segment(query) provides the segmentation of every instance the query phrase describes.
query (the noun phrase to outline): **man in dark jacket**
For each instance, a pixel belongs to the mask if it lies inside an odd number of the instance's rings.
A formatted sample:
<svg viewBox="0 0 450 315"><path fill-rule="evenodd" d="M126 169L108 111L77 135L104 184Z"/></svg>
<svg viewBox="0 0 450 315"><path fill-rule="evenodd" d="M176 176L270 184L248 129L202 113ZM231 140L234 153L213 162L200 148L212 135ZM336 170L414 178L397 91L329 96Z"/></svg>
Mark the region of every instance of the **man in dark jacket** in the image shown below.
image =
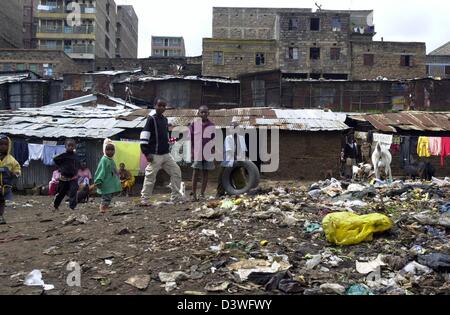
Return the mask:
<svg viewBox="0 0 450 315"><path fill-rule="evenodd" d="M80 160L78 156L75 152L76 144L75 140L69 138L66 142L66 152L53 158L55 165L60 169L61 175L59 182L57 194L54 201L54 208L57 212L61 203L66 195L69 195L69 205L70 209L74 210L77 205L78 177L77 177L79 169L81 168Z"/></svg>
<svg viewBox="0 0 450 315"><path fill-rule="evenodd" d="M357 165L358 155L359 157L359 151L357 143L353 135L352 134L348 136L347 141L345 145L344 152L344 158L346 162L345 175L347 179L351 179L353 176L353 166Z"/></svg>
<svg viewBox="0 0 450 315"><path fill-rule="evenodd" d="M153 193L155 183L157 174L161 169L165 170L171 178L171 185L172 193L171 200L174 201L182 200L181 185L181 170L170 153L169 136L169 127L167 118L163 115L166 110L167 102L162 99L157 99L155 103L156 114L148 117L147 122L140 136L141 150L146 157L149 164L146 169L144 183L141 195L141 206L145 207L150 206L150 199Z"/></svg>

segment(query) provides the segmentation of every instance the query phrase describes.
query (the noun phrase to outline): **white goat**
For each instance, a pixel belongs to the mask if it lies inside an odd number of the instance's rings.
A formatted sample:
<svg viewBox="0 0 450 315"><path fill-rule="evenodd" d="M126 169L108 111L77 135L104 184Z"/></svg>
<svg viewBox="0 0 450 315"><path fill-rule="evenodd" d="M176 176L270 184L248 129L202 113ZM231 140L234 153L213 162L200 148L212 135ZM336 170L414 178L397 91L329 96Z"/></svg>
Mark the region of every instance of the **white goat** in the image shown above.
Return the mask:
<svg viewBox="0 0 450 315"><path fill-rule="evenodd" d="M377 179L381 180L380 168L384 168L385 173L391 182L393 181L391 167L392 160L392 156L390 152L386 149L381 146L380 143L377 143L376 148L372 155L372 162L374 167L375 175Z"/></svg>

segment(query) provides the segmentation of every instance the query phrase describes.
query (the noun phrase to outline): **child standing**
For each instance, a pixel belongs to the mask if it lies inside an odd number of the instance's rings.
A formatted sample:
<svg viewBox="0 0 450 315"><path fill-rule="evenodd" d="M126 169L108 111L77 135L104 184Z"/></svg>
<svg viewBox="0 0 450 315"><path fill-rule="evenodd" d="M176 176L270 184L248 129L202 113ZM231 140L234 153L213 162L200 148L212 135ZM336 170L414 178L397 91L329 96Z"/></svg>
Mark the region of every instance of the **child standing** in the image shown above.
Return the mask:
<svg viewBox="0 0 450 315"><path fill-rule="evenodd" d="M9 138L4 135L0 135L0 225L7 224L3 216L4 214L6 203L6 199L11 196L12 192L12 182L15 177L19 177L21 174L21 169L19 163L14 159L10 153L11 151L11 142Z"/></svg>
<svg viewBox="0 0 450 315"><path fill-rule="evenodd" d="M74 139L68 139L65 144L66 148L66 152L58 156L54 157L54 162L59 169L61 173L58 186L57 194L54 201L54 207L55 211L58 211L60 205L66 195L69 195L69 205L70 209L74 210L77 205L78 177L78 172L81 166L79 156L75 153L76 143Z"/></svg>
<svg viewBox="0 0 450 315"><path fill-rule="evenodd" d="M104 142L103 149L104 155L100 161L97 170L95 174L95 179L94 184L97 189L97 193L101 195L102 199L100 207L100 212L105 213L109 207L112 201L114 194L122 191L122 186L118 174L115 162L114 162L113 158L115 154L115 147L112 141L107 138Z"/></svg>

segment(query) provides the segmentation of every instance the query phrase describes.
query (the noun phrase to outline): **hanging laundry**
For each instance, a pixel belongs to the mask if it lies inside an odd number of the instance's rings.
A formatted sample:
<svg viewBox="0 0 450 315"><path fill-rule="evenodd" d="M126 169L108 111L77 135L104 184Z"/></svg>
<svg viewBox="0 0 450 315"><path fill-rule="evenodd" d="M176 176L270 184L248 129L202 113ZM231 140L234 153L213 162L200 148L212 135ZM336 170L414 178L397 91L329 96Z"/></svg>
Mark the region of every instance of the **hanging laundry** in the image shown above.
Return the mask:
<svg viewBox="0 0 450 315"><path fill-rule="evenodd" d="M411 136L413 137L410 137L410 152L411 156L416 157L417 155L417 151L418 141L419 137L415 136Z"/></svg>
<svg viewBox="0 0 450 315"><path fill-rule="evenodd" d="M65 146L63 145L44 145L43 154L43 164L47 166L53 166L55 165L53 159L54 157L66 152Z"/></svg>
<svg viewBox="0 0 450 315"><path fill-rule="evenodd" d="M77 155L78 155L81 162L87 162L87 145L85 142L81 142L77 144L76 151Z"/></svg>
<svg viewBox="0 0 450 315"><path fill-rule="evenodd" d="M393 155L397 155L400 154L401 148L401 138L399 136L395 136L394 135L393 140L390 150Z"/></svg>
<svg viewBox="0 0 450 315"><path fill-rule="evenodd" d="M411 164L410 145L410 140L411 140L409 136L404 136L406 137L401 137L400 157L400 163L402 168L406 168L404 167Z"/></svg>
<svg viewBox="0 0 450 315"><path fill-rule="evenodd" d="M373 142L376 143L380 143L381 147L387 150L389 150L391 147L393 140L393 135L389 135L383 134L374 133L373 136Z"/></svg>
<svg viewBox="0 0 450 315"><path fill-rule="evenodd" d="M430 152L429 143L429 137L419 137L418 142L417 149L417 153L419 157L429 157L431 156Z"/></svg>
<svg viewBox="0 0 450 315"><path fill-rule="evenodd" d="M43 159L43 155L44 145L42 144L28 144L28 148L29 154L28 160L25 162L23 166L28 167L31 161L36 160L41 160Z"/></svg>
<svg viewBox="0 0 450 315"><path fill-rule="evenodd" d="M121 163L125 164L127 170L130 171L133 176L138 176L140 171L141 151L140 142L114 142L116 149L114 160L118 168Z"/></svg>
<svg viewBox="0 0 450 315"><path fill-rule="evenodd" d="M439 137L430 137L430 146L429 144L430 150L430 154L433 156L440 156L441 154L441 149L442 139Z"/></svg>
<svg viewBox="0 0 450 315"><path fill-rule="evenodd" d="M450 137L443 137L441 143L441 166L444 167L445 163L445 157L449 155L450 155Z"/></svg>
<svg viewBox="0 0 450 315"><path fill-rule="evenodd" d="M27 160L28 160L29 154L28 145L29 144L24 141L20 140L15 140L13 143L13 153L14 157L18 162L22 167Z"/></svg>

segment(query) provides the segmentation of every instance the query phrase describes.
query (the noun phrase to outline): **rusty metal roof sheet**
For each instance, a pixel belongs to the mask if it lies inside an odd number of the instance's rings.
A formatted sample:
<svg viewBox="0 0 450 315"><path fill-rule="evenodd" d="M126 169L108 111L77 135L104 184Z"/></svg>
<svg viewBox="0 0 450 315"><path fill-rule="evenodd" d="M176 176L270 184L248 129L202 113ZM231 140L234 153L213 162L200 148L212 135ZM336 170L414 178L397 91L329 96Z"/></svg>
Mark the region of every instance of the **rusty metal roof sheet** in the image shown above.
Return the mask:
<svg viewBox="0 0 450 315"><path fill-rule="evenodd" d="M0 111L0 131L12 135L33 136L41 138L55 138L68 137L100 139L116 135L128 129L139 129L144 127L148 116L154 114L155 110L136 109L132 106L128 106L124 101L111 98L117 104L113 106L102 105L95 102L96 96L91 95L38 108L25 108L14 111ZM268 127L277 127L282 130L301 131L336 131L350 129L345 123L346 115L318 110L297 110L262 108L239 108L230 110L210 110L210 120L219 128L225 128L236 122L241 127L249 128ZM174 109L166 111L165 115L173 126L188 126L198 115L198 111L189 109Z"/></svg>
<svg viewBox="0 0 450 315"><path fill-rule="evenodd" d="M385 132L390 132L394 133L400 130L427 131L435 132L450 131L450 113L424 112L402 112L398 113L370 114L359 116L358 120L362 119L368 122L376 129Z"/></svg>

